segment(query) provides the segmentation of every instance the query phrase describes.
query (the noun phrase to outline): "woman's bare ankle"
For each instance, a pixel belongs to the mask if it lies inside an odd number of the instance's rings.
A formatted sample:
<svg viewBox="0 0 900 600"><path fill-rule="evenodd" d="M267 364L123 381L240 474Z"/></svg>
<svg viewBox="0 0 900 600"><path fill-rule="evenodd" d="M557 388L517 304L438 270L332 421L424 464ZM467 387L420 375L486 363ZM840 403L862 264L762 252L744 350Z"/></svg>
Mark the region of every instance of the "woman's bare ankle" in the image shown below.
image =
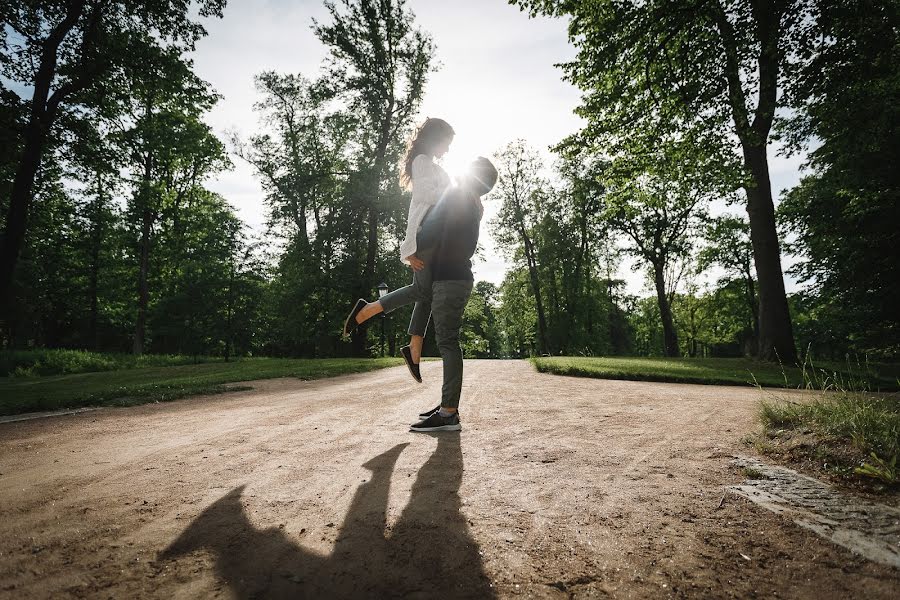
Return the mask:
<svg viewBox="0 0 900 600"><path fill-rule="evenodd" d="M421 336L415 336L411 336L411 337L409 346L412 360L414 364L419 364L421 360L421 356L424 342L424 338Z"/></svg>

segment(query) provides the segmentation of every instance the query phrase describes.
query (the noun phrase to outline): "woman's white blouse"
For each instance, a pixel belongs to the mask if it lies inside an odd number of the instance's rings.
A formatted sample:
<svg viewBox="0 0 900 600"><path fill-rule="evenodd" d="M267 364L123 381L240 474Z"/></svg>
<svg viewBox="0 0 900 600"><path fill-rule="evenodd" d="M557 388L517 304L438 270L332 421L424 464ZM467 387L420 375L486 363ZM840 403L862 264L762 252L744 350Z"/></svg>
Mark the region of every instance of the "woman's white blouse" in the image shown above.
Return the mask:
<svg viewBox="0 0 900 600"><path fill-rule="evenodd" d="M408 264L406 258L416 253L416 235L428 210L437 203L444 191L450 185L450 179L446 172L427 155L421 154L414 158L412 165L412 198L409 210L406 236L400 247L400 255L403 262Z"/></svg>

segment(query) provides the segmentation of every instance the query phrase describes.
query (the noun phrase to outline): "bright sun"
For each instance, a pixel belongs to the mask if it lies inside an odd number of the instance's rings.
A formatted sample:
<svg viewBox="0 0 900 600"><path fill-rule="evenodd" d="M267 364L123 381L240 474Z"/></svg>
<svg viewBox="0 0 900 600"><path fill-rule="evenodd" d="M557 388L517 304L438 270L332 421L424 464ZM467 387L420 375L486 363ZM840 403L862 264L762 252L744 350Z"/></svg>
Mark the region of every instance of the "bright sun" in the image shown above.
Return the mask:
<svg viewBox="0 0 900 600"><path fill-rule="evenodd" d="M438 162L444 169L456 184L459 178L466 170L468 166L475 157L474 154L470 156L462 152L451 150Z"/></svg>
<svg viewBox="0 0 900 600"><path fill-rule="evenodd" d="M448 152L439 162L454 182L458 181L459 176L463 175L471 163L479 156L491 158L493 148L487 144L478 141L480 137L478 128L471 127L458 133L454 138Z"/></svg>

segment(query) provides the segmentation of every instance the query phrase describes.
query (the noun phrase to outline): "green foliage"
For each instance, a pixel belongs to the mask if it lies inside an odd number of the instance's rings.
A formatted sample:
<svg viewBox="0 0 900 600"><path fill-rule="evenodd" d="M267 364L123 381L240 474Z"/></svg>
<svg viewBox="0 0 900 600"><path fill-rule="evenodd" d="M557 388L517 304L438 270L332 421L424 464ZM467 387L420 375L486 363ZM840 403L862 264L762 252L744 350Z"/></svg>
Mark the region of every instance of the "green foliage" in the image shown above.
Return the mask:
<svg viewBox="0 0 900 600"><path fill-rule="evenodd" d="M675 294L672 301L675 323L679 330L683 355L692 356L738 357L753 354L754 338L754 315L747 303L746 282L738 279L722 279L714 289L702 293L696 290L686 293Z"/></svg>
<svg viewBox="0 0 900 600"><path fill-rule="evenodd" d="M876 453L872 452L870 456L871 463L865 463L855 468L854 473L862 476L880 480L888 484L895 484L900 483L900 470L897 466L897 454L893 455L889 461L879 457Z"/></svg>
<svg viewBox="0 0 900 600"><path fill-rule="evenodd" d="M492 230L513 266L499 289L479 282L464 316L462 342L467 356L616 355L742 356L754 352L759 332L757 280L751 270L750 224L727 216L707 223L698 267L723 267L726 276L704 291L678 272L692 260L698 238L697 219L711 199L733 200L737 187L755 188L736 151L738 145L765 150L771 118L792 150L815 138L822 143L810 153L811 174L784 198L779 215L809 288L789 299L797 337L814 357L837 359L853 354L893 360L898 352L896 231L898 196L898 6L861 0L826 3L798 1L778 5L778 104L766 104L771 85L757 68L772 59L750 2L560 2L516 0L533 11L572 17L569 30L579 56L564 66L566 77L583 91L584 130L558 146L559 161L552 172L522 140L501 150L501 178L494 195L503 204ZM205 180L231 165L224 148L203 119L220 97L194 73L188 53L204 32L195 14L220 16L224 2L15 2L1 12L0 71L9 80L33 87L40 62L55 52L58 67L48 82L56 112L49 116L10 303L0 324L0 344L9 348L83 348L224 357L266 354L315 357L370 354L378 349L379 322L347 345L337 331L356 297L371 298L381 280L396 289L412 275L396 254L405 231L408 197L393 172L434 67L434 45L402 0L343 0L326 3L327 19L313 27L328 54L321 79L264 71L257 76L259 131L247 138L230 140L238 156L252 165L265 189L271 247L251 238L228 201L204 188ZM0 85L0 211L7 216L33 110L30 102ZM76 372L122 364L118 357L74 352L40 356L22 364L19 373ZM656 298L627 298L616 275L622 238L652 272ZM384 320L387 353L403 343L407 307ZM47 32L79 9L60 48L49 52Z"/></svg>
<svg viewBox="0 0 900 600"><path fill-rule="evenodd" d="M672 298L678 281L672 273L679 261L683 261L691 250L690 237L705 212L705 202L709 200L704 189L693 184L696 174L690 172L690 163L678 162L678 147L664 144L655 154L639 158L621 157L613 162L604 177L608 187L607 204L604 214L611 228L625 236L629 242L628 250L651 270L663 332L663 351L668 356L678 356L679 344L671 307Z"/></svg>
<svg viewBox="0 0 900 600"><path fill-rule="evenodd" d="M767 157L770 130L779 108L778 89L795 55L809 52L810 39L805 35L813 2L806 0L779 3L658 1L552 2L548 0L510 0L530 12L570 17L569 38L578 50L576 59L562 65L566 78L582 91L582 103L576 112L586 120L583 129L560 145L574 152L583 147L629 163L653 165L659 148L675 159L663 175L663 183L678 183L677 172L690 173L690 185L708 197L731 197L740 187L744 189L754 242L755 265L762 292L758 356L772 361L776 354L793 361L795 349L784 290ZM678 345L665 300L659 292L667 355L676 355ZM640 215L623 212L627 222Z"/></svg>
<svg viewBox="0 0 900 600"><path fill-rule="evenodd" d="M78 59L76 50L64 44L59 50L61 80L55 97L62 101L69 77L84 76L53 129L36 185L25 238L3 334L8 347L51 347L126 350L133 339L135 351L241 354L251 351L247 329L252 327L259 296L259 264L251 266L243 226L227 202L203 188L203 179L230 166L224 147L201 118L219 98L194 72L185 54L204 33L183 3L85 3L81 9L88 12L74 26L73 39L96 26L101 33L81 49L83 62L99 61L96 71L77 73L85 64L66 66L66 61ZM52 3L37 11L21 5L9 16L21 20L27 45L10 47L14 64L47 44L39 24L62 18L62 7ZM211 1L193 5L203 15L220 15L225 2ZM15 71L23 82L33 75Z"/></svg>
<svg viewBox="0 0 900 600"><path fill-rule="evenodd" d="M632 334L631 351L638 356L662 356L664 351L663 332L659 310L659 306L657 298L650 296L641 298L635 297L627 297L625 311Z"/></svg>
<svg viewBox="0 0 900 600"><path fill-rule="evenodd" d="M536 341L537 317L533 295L530 291L530 285L527 271L521 268L508 270L499 289L501 300L498 310L498 320L500 324L502 340L502 349L501 356L510 357L527 357L538 353Z"/></svg>
<svg viewBox="0 0 900 600"><path fill-rule="evenodd" d="M498 152L499 181L493 195L502 203L498 216L491 224L494 235L504 252L514 265L500 289L501 301L499 313L505 337L503 356L525 356L537 354L584 354L624 352L631 346L619 292L624 282L612 278L619 259L607 222L601 217L607 192L598 176L605 167L604 162L589 154L564 156L557 166L558 182L552 185L543 175L545 168L538 154L519 139Z"/></svg>
<svg viewBox="0 0 900 600"><path fill-rule="evenodd" d="M117 368L117 363L110 355L74 350L50 350L10 351L0 351L0 373L4 376L20 376L49 375L111 370Z"/></svg>
<svg viewBox="0 0 900 600"><path fill-rule="evenodd" d="M373 298L375 286L384 281L392 290L408 283L412 274L400 261L398 246L405 233L409 194L400 188L395 169L432 67L433 45L401 1L348 0L327 3L328 22L314 23L314 31L329 53L323 78L313 82L302 76L263 72L255 80L262 99L255 106L264 129L244 142L233 140L241 157L251 162L265 189L271 229L285 249L277 257L265 295L263 351L274 355L315 356L365 355L375 349L373 340L380 336L380 323L367 327L347 345L340 337L340 328L347 311L357 297ZM395 352L401 328L395 324L408 318L410 307L391 315L385 324L388 349Z"/></svg>
<svg viewBox="0 0 900 600"><path fill-rule="evenodd" d="M895 2L874 2L867 0L843 0L823 4L814 33L821 39L819 51L797 66L795 83L787 93L798 117L781 128L784 135L794 148L807 146L810 139L817 140L809 155L810 174L785 196L778 212L792 235L790 249L801 258L793 272L809 285L808 290L793 304L799 317L798 337L816 356L842 355L847 352L889 359L900 355L900 316L895 305L900 293L900 273L895 255L900 242L900 179L896 166L900 161L900 52L897 31L900 26L900 6Z"/></svg>
<svg viewBox="0 0 900 600"><path fill-rule="evenodd" d="M16 266L26 240L29 212L41 201L38 197L47 166L57 157L79 149L82 131L91 128L90 120L100 113L115 120L120 129L128 127L117 108L121 105L122 92L131 88L125 83L156 62L145 58L153 56L175 57L177 63L182 53L192 50L197 40L205 34L204 28L192 18L196 12L202 17L221 16L225 0L205 0L195 3L160 0L149 2L94 2L6 2L0 18L0 77L32 91L24 127L16 128L15 155L11 157L8 174L16 174L3 199L6 218L0 244L0 294L5 322L11 321L6 300L12 296ZM155 84L166 89L166 73L155 73ZM4 94L3 101L15 105L20 103Z"/></svg>
<svg viewBox="0 0 900 600"><path fill-rule="evenodd" d="M486 281L479 281L475 285L471 296L464 310L462 327L460 333L460 342L465 358L488 358L501 356L501 335L497 315L497 302L498 290L496 286Z"/></svg>
<svg viewBox="0 0 900 600"><path fill-rule="evenodd" d="M333 357L349 351L337 335L347 304L383 279L395 288L407 282L410 274L399 261L396 246L405 229L407 200L393 171L433 66L431 40L416 25L404 2L348 1L328 4L329 20L313 28L328 50L327 76L313 83L301 76L264 72L256 79L261 98L256 107L266 128L243 144L234 139L238 154L252 163L264 184L273 232L284 251L270 262L263 247L249 239L228 201L203 188L205 179L230 165L223 146L202 118L220 97L194 74L188 54L205 31L190 16L221 16L222 0L191 4L150 2L16 4L2 14L25 40L2 47L4 75L27 84L34 79L28 68L44 59L48 30L72 15L71 31L58 53L60 114L47 145L15 285L14 301L4 319L4 343L11 347L63 347L165 352L227 356L261 353ZM3 187L13 178L29 114L16 95L3 90L1 119L11 137L0 158ZM365 338L354 353L368 353ZM1 194L0 208L8 209L8 196ZM397 327L388 340L395 350ZM64 178L78 184L60 186Z"/></svg>

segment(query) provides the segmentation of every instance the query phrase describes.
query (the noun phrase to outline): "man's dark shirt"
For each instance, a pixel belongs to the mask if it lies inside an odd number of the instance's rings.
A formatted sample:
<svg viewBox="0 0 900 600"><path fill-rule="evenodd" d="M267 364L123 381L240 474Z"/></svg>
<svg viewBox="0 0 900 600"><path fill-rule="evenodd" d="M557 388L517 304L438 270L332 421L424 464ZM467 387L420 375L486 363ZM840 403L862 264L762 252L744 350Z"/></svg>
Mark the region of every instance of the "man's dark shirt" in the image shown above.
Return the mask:
<svg viewBox="0 0 900 600"><path fill-rule="evenodd" d="M471 268L471 259L477 247L481 214L477 196L459 187L448 188L438 203L428 212L417 235L417 253L425 254L433 249L431 263L433 281L448 280L474 280Z"/></svg>

